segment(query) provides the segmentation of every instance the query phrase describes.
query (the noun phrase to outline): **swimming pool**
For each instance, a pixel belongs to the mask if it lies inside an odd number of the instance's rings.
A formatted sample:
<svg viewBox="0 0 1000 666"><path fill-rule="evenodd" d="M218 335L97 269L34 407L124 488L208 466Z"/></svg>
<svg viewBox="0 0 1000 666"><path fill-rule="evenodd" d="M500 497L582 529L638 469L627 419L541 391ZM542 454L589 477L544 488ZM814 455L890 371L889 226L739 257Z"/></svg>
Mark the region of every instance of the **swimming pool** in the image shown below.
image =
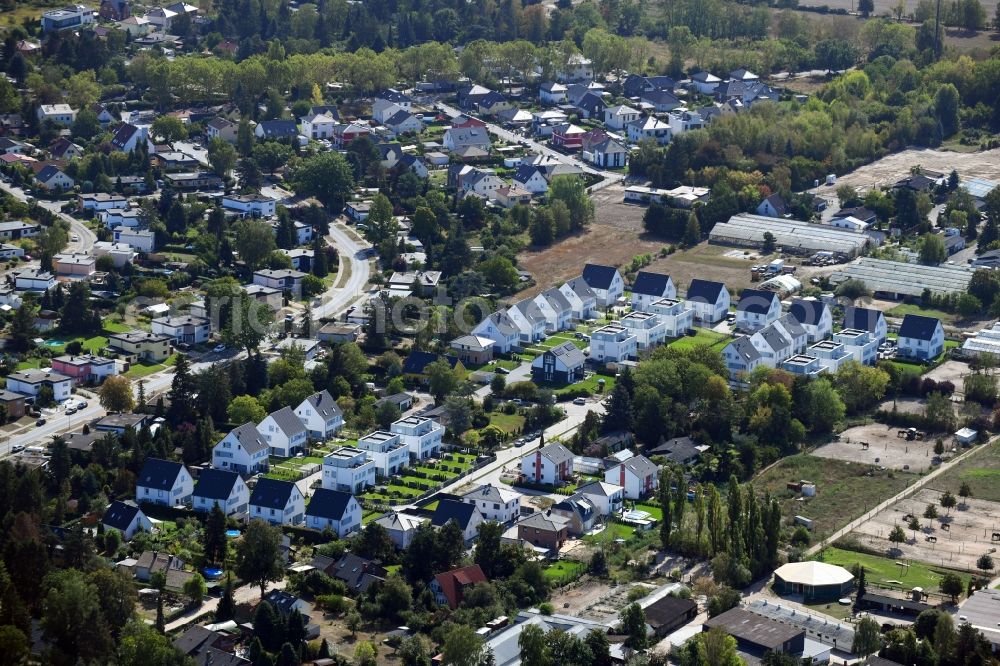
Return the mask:
<svg viewBox="0 0 1000 666"><path fill-rule="evenodd" d="M54 339L49 339L44 342L44 346L53 347L63 346L68 343L65 341Z"/></svg>

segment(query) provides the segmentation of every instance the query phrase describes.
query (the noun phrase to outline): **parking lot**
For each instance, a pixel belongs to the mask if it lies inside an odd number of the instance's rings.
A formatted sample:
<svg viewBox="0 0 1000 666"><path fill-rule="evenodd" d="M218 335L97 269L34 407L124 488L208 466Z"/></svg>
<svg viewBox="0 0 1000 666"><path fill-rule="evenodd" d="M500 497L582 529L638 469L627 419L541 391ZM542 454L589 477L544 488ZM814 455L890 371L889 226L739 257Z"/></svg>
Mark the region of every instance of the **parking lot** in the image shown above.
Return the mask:
<svg viewBox="0 0 1000 666"><path fill-rule="evenodd" d="M924 488L911 497L903 500L865 522L852 533L865 545L887 553L892 545L887 536L897 524L902 526L908 539L899 545L895 556L902 560L911 559L933 565L976 571L976 562L981 555L1000 547L1000 539L994 539L993 535L1000 532L1000 503L970 498L965 506L959 506L949 512L940 506L941 491ZM934 504L941 518L932 521L922 517L928 504ZM907 527L910 522L908 516L916 517L922 528L915 533Z"/></svg>
<svg viewBox="0 0 1000 666"><path fill-rule="evenodd" d="M908 441L897 436L899 428L877 423L850 428L841 433L839 441L831 442L816 449L812 454L820 457L869 465L877 465L892 469L920 472L932 467L934 437L929 437L922 441Z"/></svg>

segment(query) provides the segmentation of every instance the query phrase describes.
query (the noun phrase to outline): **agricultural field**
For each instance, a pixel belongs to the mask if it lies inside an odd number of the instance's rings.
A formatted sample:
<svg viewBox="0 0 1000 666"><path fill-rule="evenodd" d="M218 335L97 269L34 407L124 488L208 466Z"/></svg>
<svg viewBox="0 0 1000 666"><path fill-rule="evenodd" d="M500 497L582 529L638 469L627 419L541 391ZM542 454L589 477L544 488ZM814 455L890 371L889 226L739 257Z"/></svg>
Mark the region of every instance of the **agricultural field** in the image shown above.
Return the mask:
<svg viewBox="0 0 1000 666"><path fill-rule="evenodd" d="M869 472L869 466L828 459L808 454L799 454L784 459L760 473L753 482L758 492L767 491L779 501L785 523L789 525L797 514L813 520L812 536L814 541L824 538L887 498L903 490L918 478L916 474L888 471ZM813 497L801 499L797 493L788 489L786 483L807 480L817 484L817 494Z"/></svg>
<svg viewBox="0 0 1000 666"><path fill-rule="evenodd" d="M982 446L978 452L960 462L931 481L927 487L940 491L950 490L955 494L963 482L968 483L972 492L972 498L994 502L1000 502L1000 441L996 440L986 445Z"/></svg>

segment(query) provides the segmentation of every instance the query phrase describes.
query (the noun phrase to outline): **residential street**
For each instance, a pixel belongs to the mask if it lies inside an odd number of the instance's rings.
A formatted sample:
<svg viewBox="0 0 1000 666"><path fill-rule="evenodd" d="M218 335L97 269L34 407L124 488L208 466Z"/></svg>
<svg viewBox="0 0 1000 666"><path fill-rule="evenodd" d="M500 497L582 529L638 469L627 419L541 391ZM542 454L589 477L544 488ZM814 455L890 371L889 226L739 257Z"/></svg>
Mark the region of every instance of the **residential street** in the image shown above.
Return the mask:
<svg viewBox="0 0 1000 666"><path fill-rule="evenodd" d="M337 248L341 262L341 269L333 286L312 302L311 311L313 319L334 317L349 307L353 301L364 293L371 273L371 267L368 252L370 245L364 240L355 240L355 233L349 230L339 221L331 221L330 232L327 238L331 245ZM349 276L345 278L345 272L349 272Z"/></svg>
<svg viewBox="0 0 1000 666"><path fill-rule="evenodd" d="M64 219L70 226L70 238L64 251L68 253L89 253L97 239L96 234L87 227L83 222L61 212L60 209L65 202L37 200L39 206L46 209ZM21 201L25 201L28 195L20 188L4 182L0 181L0 188ZM75 234L78 240L72 240Z"/></svg>

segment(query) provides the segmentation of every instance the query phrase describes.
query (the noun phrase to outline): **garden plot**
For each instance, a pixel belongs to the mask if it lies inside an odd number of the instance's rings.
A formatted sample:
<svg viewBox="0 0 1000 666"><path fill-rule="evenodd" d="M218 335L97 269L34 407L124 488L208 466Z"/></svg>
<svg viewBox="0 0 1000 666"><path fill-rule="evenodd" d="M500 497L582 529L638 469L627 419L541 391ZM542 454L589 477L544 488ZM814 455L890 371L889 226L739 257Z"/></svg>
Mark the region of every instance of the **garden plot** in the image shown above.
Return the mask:
<svg viewBox="0 0 1000 666"><path fill-rule="evenodd" d="M899 559L920 561L931 565L977 572L976 562L981 555L1000 547L1000 539L994 540L993 533L1000 534L1000 503L972 498L968 499L964 507L960 497L958 506L948 511L940 506L941 492L925 488L861 524L852 534L864 545L888 554L893 545L887 538L896 524L902 526L908 540L895 547L899 549L892 554ZM934 504L940 519L930 520L922 517L928 504ZM908 515L915 516L922 526L916 533L908 527Z"/></svg>

